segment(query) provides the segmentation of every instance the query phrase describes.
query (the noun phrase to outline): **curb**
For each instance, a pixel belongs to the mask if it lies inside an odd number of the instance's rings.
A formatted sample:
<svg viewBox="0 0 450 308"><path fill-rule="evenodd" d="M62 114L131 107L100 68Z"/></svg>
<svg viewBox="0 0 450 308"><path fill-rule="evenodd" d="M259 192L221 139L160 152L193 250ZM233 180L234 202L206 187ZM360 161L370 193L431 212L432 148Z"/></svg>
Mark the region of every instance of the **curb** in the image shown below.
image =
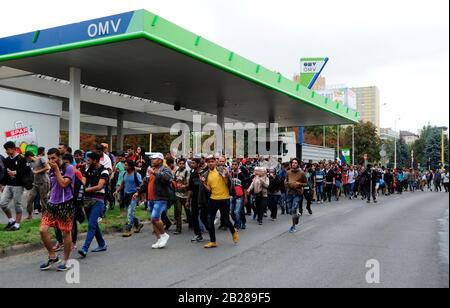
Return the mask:
<svg viewBox="0 0 450 308"><path fill-rule="evenodd" d="M31 244L15 245L11 247L3 249L0 249L0 259L2 259L19 255L38 251L42 249L44 249L44 247L42 243L34 243L36 244ZM117 235L122 233L124 231L120 231L114 230L112 231L103 231L104 236L105 235ZM78 235L78 241L81 241L85 239L87 235L87 233L83 233ZM150 225L150 223L146 221L145 222L141 222L145 225Z"/></svg>

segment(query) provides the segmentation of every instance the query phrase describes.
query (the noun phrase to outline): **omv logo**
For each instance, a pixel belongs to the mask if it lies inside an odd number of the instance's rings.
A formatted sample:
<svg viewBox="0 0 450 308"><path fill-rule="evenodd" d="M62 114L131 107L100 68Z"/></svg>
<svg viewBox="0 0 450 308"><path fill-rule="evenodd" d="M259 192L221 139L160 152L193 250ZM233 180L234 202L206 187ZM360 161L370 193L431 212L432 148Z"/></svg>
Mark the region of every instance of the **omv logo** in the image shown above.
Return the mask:
<svg viewBox="0 0 450 308"><path fill-rule="evenodd" d="M88 27L87 31L88 35L92 38L100 36L105 36L118 33L119 29L122 19L120 18L116 20L110 20L102 22L94 23L90 24Z"/></svg>

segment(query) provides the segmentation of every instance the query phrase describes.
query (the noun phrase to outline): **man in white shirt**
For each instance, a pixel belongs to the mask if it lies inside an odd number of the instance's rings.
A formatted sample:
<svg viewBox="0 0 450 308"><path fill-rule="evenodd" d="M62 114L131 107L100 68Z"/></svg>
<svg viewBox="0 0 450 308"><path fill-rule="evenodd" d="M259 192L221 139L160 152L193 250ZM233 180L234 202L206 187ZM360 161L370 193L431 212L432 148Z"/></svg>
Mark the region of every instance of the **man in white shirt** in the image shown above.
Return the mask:
<svg viewBox="0 0 450 308"><path fill-rule="evenodd" d="M348 179L348 186L349 188L348 195L351 201L352 198L353 199L355 189L355 185L356 181L357 173L354 169L354 168L353 164L348 171L347 173Z"/></svg>
<svg viewBox="0 0 450 308"><path fill-rule="evenodd" d="M108 155L107 155L104 153L105 149L103 145L99 144L96 148L96 152L100 155L100 164L111 173L112 171L112 164L111 160Z"/></svg>
<svg viewBox="0 0 450 308"><path fill-rule="evenodd" d="M443 183L445 191L447 194L449 191L449 182L450 184L449 171L447 170L445 171L444 171L442 176L443 180Z"/></svg>

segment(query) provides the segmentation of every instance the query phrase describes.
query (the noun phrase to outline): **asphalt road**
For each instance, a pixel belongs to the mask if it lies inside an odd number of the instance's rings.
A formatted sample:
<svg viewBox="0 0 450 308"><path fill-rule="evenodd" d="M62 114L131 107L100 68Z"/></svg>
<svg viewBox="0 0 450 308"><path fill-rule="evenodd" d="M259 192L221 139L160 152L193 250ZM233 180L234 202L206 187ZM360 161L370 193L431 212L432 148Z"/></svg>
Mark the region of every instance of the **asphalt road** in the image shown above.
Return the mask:
<svg viewBox="0 0 450 308"><path fill-rule="evenodd" d="M150 249L154 241L149 226L145 228L143 234L127 239L116 236L108 238L110 251L98 255L90 254L87 259L80 261L80 285L67 285L64 273L51 272L39 273L39 265L46 257L45 251L41 251L18 256L0 259L0 287L123 287L229 288L327 287L449 287L449 242L448 227L449 195L443 193L417 192L381 199L378 205L368 205L360 200L344 201L327 205L314 206L314 215L302 217L299 233L288 234L289 217L283 216L276 222L266 221L262 228L252 221L248 225L248 229L241 232L241 243L237 246L233 245L228 232L218 231L219 248L207 251L199 244L190 244L191 234L187 232L180 236L172 236L166 249L157 251ZM380 284L368 284L366 280L366 262L373 259L378 260L380 267Z"/></svg>

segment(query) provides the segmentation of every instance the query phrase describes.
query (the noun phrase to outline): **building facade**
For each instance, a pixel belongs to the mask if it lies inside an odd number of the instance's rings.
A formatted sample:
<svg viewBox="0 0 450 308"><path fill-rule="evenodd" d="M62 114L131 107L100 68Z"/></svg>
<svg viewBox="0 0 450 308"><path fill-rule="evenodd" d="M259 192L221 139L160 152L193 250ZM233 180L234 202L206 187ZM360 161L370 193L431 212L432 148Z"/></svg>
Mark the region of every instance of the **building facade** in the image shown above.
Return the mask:
<svg viewBox="0 0 450 308"><path fill-rule="evenodd" d="M20 149L22 154L29 150L33 152L39 147L44 147L47 149L57 146L59 142L60 126L60 120L62 113L62 101L45 97L7 89L0 87L0 153L4 154L3 144L8 141L12 141L16 143L17 148Z"/></svg>
<svg viewBox="0 0 450 308"><path fill-rule="evenodd" d="M406 144L410 145L419 140L420 136L416 134L412 133L408 131L401 131L400 134L401 138L405 141Z"/></svg>
<svg viewBox="0 0 450 308"><path fill-rule="evenodd" d="M381 128L380 131L380 138L383 140L389 140L393 141L400 138L400 136L399 132L395 131L391 128Z"/></svg>
<svg viewBox="0 0 450 308"><path fill-rule="evenodd" d="M379 132L380 130L380 92L378 88L374 86L370 87L359 87L350 89L356 94L357 110L359 114L360 121L373 123L378 129Z"/></svg>

